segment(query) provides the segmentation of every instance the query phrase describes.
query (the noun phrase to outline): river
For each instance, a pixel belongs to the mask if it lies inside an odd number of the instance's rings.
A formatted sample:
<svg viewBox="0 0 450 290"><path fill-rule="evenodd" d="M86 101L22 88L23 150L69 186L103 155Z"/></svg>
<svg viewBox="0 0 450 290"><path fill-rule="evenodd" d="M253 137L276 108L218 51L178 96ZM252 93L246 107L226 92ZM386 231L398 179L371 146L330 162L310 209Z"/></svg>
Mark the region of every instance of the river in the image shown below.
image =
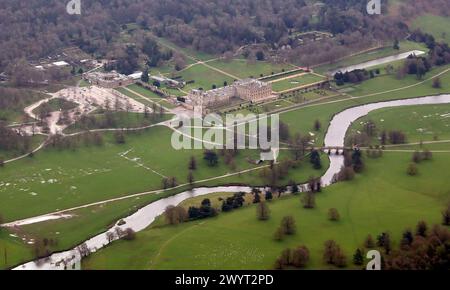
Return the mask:
<svg viewBox="0 0 450 290"><path fill-rule="evenodd" d="M401 60L406 59L409 55L414 54L417 56L425 54L425 52L424 51L416 50L415 50L395 55L381 58L375 60L369 61L355 65L340 68L327 72L327 74L334 76L336 73L340 71L344 73L352 71L358 69L364 69L384 64L390 63L392 62Z"/></svg>
<svg viewBox="0 0 450 290"><path fill-rule="evenodd" d="M405 106L435 104L445 104L450 103L450 95L440 95L417 98L390 101L367 104L347 109L335 115L332 120L326 134L324 143L326 147L343 147L346 133L353 122L373 111L378 109ZM117 226L123 230L130 228L137 232L141 231L148 227L159 216L163 213L167 206L171 205L175 206L187 199L212 193L221 192L250 192L252 188L248 187L224 186L225 187L203 188L198 188L191 191L186 191L179 194L156 201L146 206L124 219L125 224L121 225L117 224L108 231L113 232ZM81 259L79 251L76 248L71 250L60 253L56 253L49 257L35 262L35 261L24 264L17 267L14 269L39 270L53 270L64 269L66 265L58 262L65 260L70 265L79 263ZM334 175L339 172L344 162L342 155L330 154L330 167L321 179L324 186L331 186ZM91 252L95 252L108 244L107 234L105 232L90 239L85 242Z"/></svg>

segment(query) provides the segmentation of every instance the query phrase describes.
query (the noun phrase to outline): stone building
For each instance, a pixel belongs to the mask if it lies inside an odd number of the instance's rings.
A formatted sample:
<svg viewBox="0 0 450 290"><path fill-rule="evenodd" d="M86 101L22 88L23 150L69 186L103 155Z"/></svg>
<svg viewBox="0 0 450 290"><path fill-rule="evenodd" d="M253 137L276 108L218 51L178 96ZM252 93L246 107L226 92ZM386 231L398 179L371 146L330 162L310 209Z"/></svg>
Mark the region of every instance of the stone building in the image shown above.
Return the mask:
<svg viewBox="0 0 450 290"><path fill-rule="evenodd" d="M225 106L231 103L232 99L236 98L252 102L259 102L266 99L277 97L273 94L271 84L254 79L246 79L244 80L240 80L229 86L224 87L207 91L199 90L192 90L189 94L187 98L190 102L196 112L204 114L215 107Z"/></svg>
<svg viewBox="0 0 450 290"><path fill-rule="evenodd" d="M87 81L91 84L106 88L115 88L119 87L126 86L133 84L135 80L134 79L118 73L114 71L105 73L101 72L92 72L83 74L83 79Z"/></svg>
<svg viewBox="0 0 450 290"><path fill-rule="evenodd" d="M240 80L235 82L233 86L235 87L236 92L236 96L244 100L253 102L257 102L273 97L272 92L272 88L270 84L254 79L246 79Z"/></svg>

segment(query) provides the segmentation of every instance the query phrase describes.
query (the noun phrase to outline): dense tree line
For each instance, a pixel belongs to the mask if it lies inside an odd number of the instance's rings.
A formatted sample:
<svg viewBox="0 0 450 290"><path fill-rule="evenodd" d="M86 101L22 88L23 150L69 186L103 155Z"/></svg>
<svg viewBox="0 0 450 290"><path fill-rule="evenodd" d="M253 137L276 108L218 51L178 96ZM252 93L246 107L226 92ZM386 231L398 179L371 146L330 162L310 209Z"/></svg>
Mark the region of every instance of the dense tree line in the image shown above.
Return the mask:
<svg viewBox="0 0 450 290"><path fill-rule="evenodd" d="M66 13L66 1L52 0L33 0L25 1L5 0L0 3L0 24L3 29L0 32L0 71L15 63L20 59L38 59L70 45L78 46L86 52L101 57L117 58L119 68L131 72L137 58L126 56L136 48L118 44L116 40L122 30L134 30L126 25L133 22L138 24L137 35L131 42L147 56L148 65L153 66L172 57L172 52L161 49L141 34L142 30L150 30L158 36L167 37L179 45L192 47L197 50L213 53L222 53L233 50L247 44L264 43L274 50L287 45L294 46L292 32L299 31L324 30L334 34L337 37L319 44L324 48L313 53L304 53L315 49L313 45L294 49L288 57L297 58L302 55L301 61L324 62L346 53L353 49L359 49L373 45L376 41L397 38L406 35L407 27L403 22L405 17L394 17L386 13L378 17L368 16L365 10L365 1L337 1L327 0L323 6L312 5L303 0L266 1L252 0L236 1L228 0L224 1L194 0L187 1L169 0L164 1L150 0L111 1L103 0L83 0L81 16L71 16ZM442 1L435 0L426 7L439 7ZM262 54L258 53L258 58L262 59Z"/></svg>
<svg viewBox="0 0 450 290"><path fill-rule="evenodd" d="M44 94L40 94L28 90L11 88L4 87L0 87L0 121L12 121L7 119L8 115L2 115L1 111L13 111L23 113L23 108L36 101L42 98Z"/></svg>
<svg viewBox="0 0 450 290"><path fill-rule="evenodd" d="M190 220L202 219L216 216L218 214L217 210L213 207L211 202L210 199L204 199L199 207L193 206L189 208L188 212L188 216Z"/></svg>
<svg viewBox="0 0 450 290"><path fill-rule="evenodd" d="M4 126L0 124L0 151L16 151L22 154L28 153L31 149L31 137L22 136L13 130Z"/></svg>

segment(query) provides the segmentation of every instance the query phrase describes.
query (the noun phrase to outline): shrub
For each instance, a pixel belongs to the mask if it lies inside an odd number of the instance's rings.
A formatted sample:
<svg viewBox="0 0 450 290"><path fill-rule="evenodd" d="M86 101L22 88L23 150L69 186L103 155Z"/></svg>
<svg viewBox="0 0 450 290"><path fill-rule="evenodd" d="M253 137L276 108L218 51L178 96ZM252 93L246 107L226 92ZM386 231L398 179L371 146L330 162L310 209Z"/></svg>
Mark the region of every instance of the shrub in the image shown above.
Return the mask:
<svg viewBox="0 0 450 290"><path fill-rule="evenodd" d="M285 216L282 220L281 225L281 229L282 229L284 234L287 235L291 235L295 234L296 230L296 227L294 218L291 216Z"/></svg>
<svg viewBox="0 0 450 290"><path fill-rule="evenodd" d="M136 234L134 230L130 228L127 228L123 234L123 239L129 241L135 240L136 236Z"/></svg>
<svg viewBox="0 0 450 290"><path fill-rule="evenodd" d="M370 235L368 235L364 243L364 244L366 248L371 249L375 247L375 242L372 236Z"/></svg>
<svg viewBox="0 0 450 290"><path fill-rule="evenodd" d="M407 169L407 174L411 176L416 176L418 173L418 169L416 163L413 163L409 164L409 165Z"/></svg>
<svg viewBox="0 0 450 290"><path fill-rule="evenodd" d="M306 192L302 199L303 207L306 209L314 209L316 205L315 200L315 193L311 192Z"/></svg>
<svg viewBox="0 0 450 290"><path fill-rule="evenodd" d="M278 241L282 241L283 240L285 235L284 236L284 232L282 228L280 227L278 228L277 229L274 234L274 240Z"/></svg>
<svg viewBox="0 0 450 290"><path fill-rule="evenodd" d="M270 217L270 211L266 203L267 202L261 202L257 204L257 216L259 220L264 221L269 219Z"/></svg>
<svg viewBox="0 0 450 290"><path fill-rule="evenodd" d="M328 214L329 220L334 221L339 221L340 219L340 215L337 209L333 208L330 208Z"/></svg>
<svg viewBox="0 0 450 290"><path fill-rule="evenodd" d="M308 248L304 246L300 246L292 251L291 263L294 267L301 268L305 267L309 261L310 257L310 254Z"/></svg>

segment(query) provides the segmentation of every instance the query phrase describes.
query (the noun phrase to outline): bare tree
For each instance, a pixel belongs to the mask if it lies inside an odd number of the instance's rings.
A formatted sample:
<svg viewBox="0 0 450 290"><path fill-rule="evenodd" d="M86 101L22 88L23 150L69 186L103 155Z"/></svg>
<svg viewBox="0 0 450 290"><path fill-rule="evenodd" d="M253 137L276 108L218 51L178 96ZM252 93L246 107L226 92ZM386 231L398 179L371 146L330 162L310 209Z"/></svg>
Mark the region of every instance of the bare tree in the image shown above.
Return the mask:
<svg viewBox="0 0 450 290"><path fill-rule="evenodd" d="M187 221L188 217L188 214L184 208L180 206L174 207L176 206L168 206L165 211L164 214L167 223L171 225L176 225L183 222Z"/></svg>
<svg viewBox="0 0 450 290"><path fill-rule="evenodd" d="M113 242L115 238L116 237L114 232L107 232L106 235L108 242L109 243Z"/></svg>
<svg viewBox="0 0 450 290"><path fill-rule="evenodd" d="M258 203L256 209L257 207L257 215L258 219L264 221L269 219L270 217L270 211L266 202L262 201L263 202Z"/></svg>
<svg viewBox="0 0 450 290"><path fill-rule="evenodd" d="M293 235L296 233L296 229L295 220L292 216L286 216L282 219L280 227L284 231L282 232L286 235Z"/></svg>
<svg viewBox="0 0 450 290"><path fill-rule="evenodd" d="M80 245L77 248L77 250L82 258L89 256L91 252L86 243L84 243Z"/></svg>

